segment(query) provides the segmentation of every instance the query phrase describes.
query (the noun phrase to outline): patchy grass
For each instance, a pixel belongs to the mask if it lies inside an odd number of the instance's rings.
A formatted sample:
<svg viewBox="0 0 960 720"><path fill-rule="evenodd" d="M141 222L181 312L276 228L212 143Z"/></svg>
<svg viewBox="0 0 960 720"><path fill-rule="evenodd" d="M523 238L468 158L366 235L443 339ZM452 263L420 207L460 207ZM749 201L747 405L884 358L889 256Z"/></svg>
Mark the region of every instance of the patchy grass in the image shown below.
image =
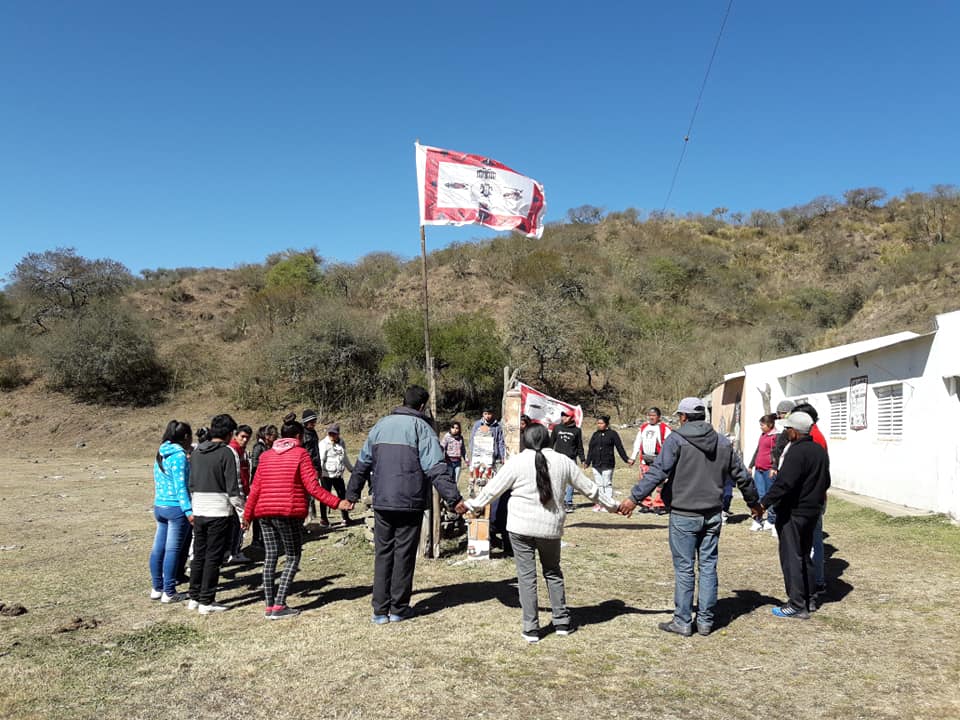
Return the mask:
<svg viewBox="0 0 960 720"><path fill-rule="evenodd" d="M149 459L100 459L93 470L85 458L45 453L42 464L29 457L5 458L0 490L3 505L2 544L23 547L0 553L0 600L25 604L28 614L0 620L0 718L249 718L274 717L361 718L541 717L720 718L916 718L960 716L960 632L952 610L960 593L960 529L937 517L897 519L841 502L832 502L825 523L832 600L808 622L776 620L768 610L784 593L771 536L748 532L746 522L731 522L721 537L719 627L711 637L686 639L660 633L655 625L672 613L672 573L664 518L640 514L629 520L582 509L569 518L564 559L568 601L581 630L567 639L550 634L536 647L522 642L512 562L471 562L455 550L439 561L419 563L413 600L420 616L408 623L378 627L369 624L372 553L359 528L339 529L309 539L290 603L305 610L299 618L278 623L263 620L258 568L227 568L219 597L232 611L208 618L150 601L147 562L153 534ZM78 618L98 621L70 632L53 632ZM615 486L625 491L631 477L618 471Z"/></svg>

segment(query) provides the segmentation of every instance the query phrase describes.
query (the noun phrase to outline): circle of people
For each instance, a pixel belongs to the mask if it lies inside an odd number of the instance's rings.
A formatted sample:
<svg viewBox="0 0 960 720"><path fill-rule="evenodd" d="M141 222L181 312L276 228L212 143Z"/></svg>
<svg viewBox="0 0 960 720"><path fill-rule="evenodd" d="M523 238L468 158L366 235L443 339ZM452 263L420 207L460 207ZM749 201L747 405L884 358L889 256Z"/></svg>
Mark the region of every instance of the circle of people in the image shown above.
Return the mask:
<svg viewBox="0 0 960 720"><path fill-rule="evenodd" d="M730 441L706 421L706 407L698 397L683 398L676 409L677 429L671 431L657 408L651 408L637 435L632 455L627 455L617 432L601 416L584 457L581 431L570 412L552 429L521 417L521 452L506 458L502 427L488 408L472 428L472 440L479 432L493 434L495 472L475 485L472 498L464 498L456 485L466 446L456 421L440 441L425 410L430 396L422 386L410 386L399 406L372 427L353 465L335 423L321 440L316 432L317 412L289 413L279 426L261 426L251 452L245 450L254 431L226 414L217 415L194 436L189 424L172 419L167 425L154 462L156 536L150 558L151 598L163 604L181 603L205 616L229 609L215 600L222 565L250 561L241 550L245 530L253 528L252 546L263 550L264 617L274 621L300 614L286 602L301 559L305 523L315 520L314 499L321 509L320 525L329 525L328 509L341 511L345 526L352 522L349 514L369 484L374 522L374 568L371 621L377 625L406 621L416 615L410 601L424 511L431 507L433 488L456 514L478 514L492 502L491 539L497 535L505 553L515 557L524 641L536 643L549 631L564 637L577 629L566 603L560 556L565 519L574 509L574 489L594 503L593 508L630 517L635 510L669 514L668 532L675 577L675 609L671 620L659 623L659 629L685 637L711 634L716 620L718 540L729 513L734 484L751 510L751 531L769 531L777 539L787 601L771 609L775 617L805 619L816 610L827 588L823 564L822 521L830 479L826 442L816 426L816 409L783 400L775 413L759 418L762 434L752 460L746 465ZM612 481L616 453L631 466L640 459L639 478L624 501L613 500ZM551 604L551 625L540 628L537 591L537 556ZM694 590L699 572L699 591L694 619ZM285 554L284 569L277 578L278 558ZM181 582L190 582L187 594L176 591ZM582 470L593 468L592 480Z"/></svg>

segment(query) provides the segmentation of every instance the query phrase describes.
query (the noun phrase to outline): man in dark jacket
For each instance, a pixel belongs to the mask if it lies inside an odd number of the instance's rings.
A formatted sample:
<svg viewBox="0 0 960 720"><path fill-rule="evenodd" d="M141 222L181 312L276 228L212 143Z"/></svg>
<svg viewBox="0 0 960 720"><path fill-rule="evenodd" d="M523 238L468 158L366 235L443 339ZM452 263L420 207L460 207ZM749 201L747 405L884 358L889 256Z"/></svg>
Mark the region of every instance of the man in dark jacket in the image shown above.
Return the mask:
<svg viewBox="0 0 960 720"><path fill-rule="evenodd" d="M221 564L231 536L231 524L237 510L243 510L240 482L240 470L237 456L228 444L238 426L230 415L223 414L212 418L208 440L200 443L191 455L189 485L193 510L194 553L191 569L188 609L197 609L203 615L225 611L227 607L214 603Z"/></svg>
<svg viewBox="0 0 960 720"><path fill-rule="evenodd" d="M806 619L814 608L813 599L815 588L814 568L810 557L815 527L822 511L831 482L827 452L813 440L810 434L814 421L806 412L793 412L782 422L790 441L783 454L780 470L772 486L760 502L764 508L775 507L780 559L788 601L785 605L773 608L772 613L777 617Z"/></svg>
<svg viewBox="0 0 960 720"><path fill-rule="evenodd" d="M603 494L612 499L613 495L613 487L612 482L615 465L615 451L620 455L621 459L630 466L634 464L625 451L619 434L609 427L610 416L604 415L597 419L597 429L591 437L585 465L593 468L595 481L600 488ZM596 504L592 510L599 512L605 509L602 505Z"/></svg>
<svg viewBox="0 0 960 720"><path fill-rule="evenodd" d="M581 428L576 425L575 414L573 410L562 410L561 415L561 422L555 425L551 433L551 441L554 451L564 455L581 464L586 464L583 448L583 441ZM566 513L574 512L573 497L573 485L568 485L565 492L564 502Z"/></svg>
<svg viewBox="0 0 960 720"><path fill-rule="evenodd" d="M319 449L319 438L316 428L318 416L314 409L306 409L302 412L301 421L303 428L302 445L310 456L313 465L318 474L322 476L322 467ZM307 496L308 516L304 522L308 525L316 519L316 508L313 496ZM320 524L328 526L329 522L325 520Z"/></svg>
<svg viewBox="0 0 960 720"><path fill-rule="evenodd" d="M404 404L379 421L370 432L360 452L347 489L347 501L357 502L365 485L369 480L375 518L374 538L375 560L372 604L374 624L403 621L410 616L410 601L417 548L419 543L423 513L432 503L431 483L445 501L462 514L466 509L449 466L444 460L436 433L423 413L430 395L421 386L410 386L404 394Z"/></svg>
<svg viewBox="0 0 960 720"><path fill-rule="evenodd" d="M756 518L759 508L755 486L739 455L727 439L717 433L705 419L705 407L699 398L690 397L682 399L677 410L681 427L667 437L658 456L645 474L633 488L630 497L621 503L619 513L629 516L640 502L665 480L661 494L663 501L670 509L669 540L675 571L675 612L672 621L659 623L659 629L688 637L693 633L692 607L695 582L694 562L699 561L700 583L696 623L699 634L708 636L713 627L718 585L717 575L718 543L722 525L723 490L726 479L733 478Z"/></svg>

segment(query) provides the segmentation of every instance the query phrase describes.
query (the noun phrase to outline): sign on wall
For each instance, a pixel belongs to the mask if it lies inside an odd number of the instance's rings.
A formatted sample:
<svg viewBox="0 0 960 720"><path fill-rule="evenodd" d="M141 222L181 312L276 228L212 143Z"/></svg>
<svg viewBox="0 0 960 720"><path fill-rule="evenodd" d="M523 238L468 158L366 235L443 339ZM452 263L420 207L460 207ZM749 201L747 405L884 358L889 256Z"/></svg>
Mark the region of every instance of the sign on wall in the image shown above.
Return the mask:
<svg viewBox="0 0 960 720"><path fill-rule="evenodd" d="M867 398L868 376L859 376L850 379L850 428L853 430L862 430L867 428Z"/></svg>

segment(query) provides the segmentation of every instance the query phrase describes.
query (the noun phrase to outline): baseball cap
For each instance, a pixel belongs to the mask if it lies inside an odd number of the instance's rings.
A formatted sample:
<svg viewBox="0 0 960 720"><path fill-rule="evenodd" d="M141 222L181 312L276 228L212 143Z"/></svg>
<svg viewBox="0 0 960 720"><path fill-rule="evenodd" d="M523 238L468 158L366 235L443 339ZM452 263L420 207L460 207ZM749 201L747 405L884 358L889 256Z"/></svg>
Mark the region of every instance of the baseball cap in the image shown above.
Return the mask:
<svg viewBox="0 0 960 720"><path fill-rule="evenodd" d="M569 409L563 409L560 414L565 417L574 417L575 415L574 411Z"/></svg>
<svg viewBox="0 0 960 720"><path fill-rule="evenodd" d="M691 414L705 413L706 409L702 399L695 397L684 397L678 405L676 413Z"/></svg>
<svg viewBox="0 0 960 720"><path fill-rule="evenodd" d="M777 404L776 411L778 413L789 413L795 408L795 404L792 400L784 399Z"/></svg>
<svg viewBox="0 0 960 720"><path fill-rule="evenodd" d="M814 422L810 415L804 412L793 412L782 421L785 428L792 428L803 434L809 434L812 426Z"/></svg>

